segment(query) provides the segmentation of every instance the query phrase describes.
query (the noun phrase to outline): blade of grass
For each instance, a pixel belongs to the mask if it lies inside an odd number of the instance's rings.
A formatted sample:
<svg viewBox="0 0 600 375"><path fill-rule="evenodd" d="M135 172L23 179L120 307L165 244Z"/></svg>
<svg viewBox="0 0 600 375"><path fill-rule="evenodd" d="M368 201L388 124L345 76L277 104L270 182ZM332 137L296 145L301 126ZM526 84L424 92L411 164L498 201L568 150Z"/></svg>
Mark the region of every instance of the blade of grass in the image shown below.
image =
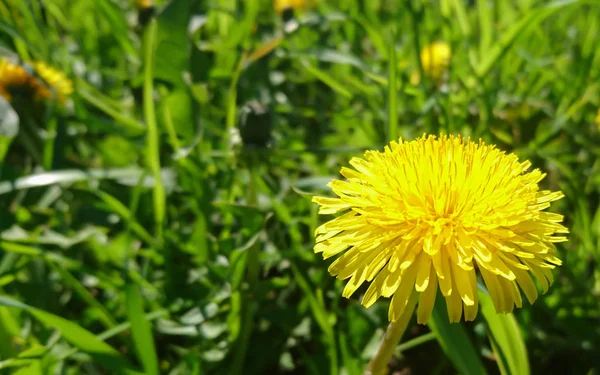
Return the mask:
<svg viewBox="0 0 600 375"><path fill-rule="evenodd" d="M0 182L0 195L11 193L15 191L52 185L57 184L71 184L80 181L91 181L100 179L119 180L137 180L147 172L139 168L115 168L113 169L68 170L48 172L35 174L17 179L13 181L4 181ZM150 187L154 186L154 180L149 176L144 181L144 187ZM168 169L163 169L162 174L162 178L167 180L172 170Z"/></svg>
<svg viewBox="0 0 600 375"><path fill-rule="evenodd" d="M116 325L116 321L101 303L99 303L89 291L64 267L60 266L54 262L47 262L51 267L60 274L66 284L71 286L77 295L87 304L98 311L98 320L107 328L111 328Z"/></svg>
<svg viewBox="0 0 600 375"><path fill-rule="evenodd" d="M132 135L138 135L142 134L146 131L146 127L135 120L127 116L122 114L113 108L109 105L103 102L100 98L95 96L91 93L84 89L77 87L77 94L88 103L100 110L112 118L117 122L124 126L128 132Z"/></svg>
<svg viewBox="0 0 600 375"><path fill-rule="evenodd" d="M260 241L258 241L258 234L247 250L246 265L246 281L248 284L248 290L246 290L242 300L241 313L241 322L240 333L237 341L236 354L231 369L231 373L235 375L243 373L243 367L247 353L247 349L254 326L254 316L256 309L256 303L254 299L255 290L259 281L259 276L260 268L259 259ZM250 155L249 167L250 181L248 188L248 203L251 205L256 205L258 200L257 179L260 178L256 169L257 163L254 155Z"/></svg>
<svg viewBox="0 0 600 375"><path fill-rule="evenodd" d="M333 326L330 324L326 308L313 292L311 287L308 281L296 267L293 265L291 267L294 277L300 288L308 299L311 310L316 321L325 335L327 342L328 356L330 360L330 371L331 375L335 375L339 373L336 347L337 348Z"/></svg>
<svg viewBox="0 0 600 375"><path fill-rule="evenodd" d="M494 309L492 300L486 292L479 290L479 296L481 311L487 322L489 330L489 335L493 350L496 355L499 368L502 375L527 375L530 373L527 350L521 334L519 325L512 314L497 314Z"/></svg>
<svg viewBox="0 0 600 375"><path fill-rule="evenodd" d="M458 372L464 375L475 375L486 374L483 364L468 335L463 325L460 323L451 324L449 321L444 298L437 298L434 307L431 319L428 324L430 328L435 334L440 345L455 367Z"/></svg>
<svg viewBox="0 0 600 375"><path fill-rule="evenodd" d="M489 48L492 43L492 34L494 26L492 23L492 9L490 6L489 1L485 0L477 0L477 6L479 21L479 58L481 61L487 53Z"/></svg>
<svg viewBox="0 0 600 375"><path fill-rule="evenodd" d="M66 341L87 353L101 366L114 373L137 375L141 375L118 351L99 339L92 333L78 325L63 318L17 301L4 296L0 296L0 305L10 307L23 309L29 313L49 328L59 330Z"/></svg>
<svg viewBox="0 0 600 375"><path fill-rule="evenodd" d="M148 164L156 182L153 191L154 217L156 228L156 234L159 243L162 243L162 231L165 220L166 204L166 200L164 187L160 178L160 150L158 128L156 118L155 107L153 97L154 92L153 83L153 71L155 44L157 24L154 18L147 27L144 38L144 71L143 100L144 114L147 127Z"/></svg>
<svg viewBox="0 0 600 375"><path fill-rule="evenodd" d="M245 51L241 56L233 73L230 84L229 89L227 100L226 129L225 139L226 139L225 149L229 149L233 146L231 136L232 138L232 132L236 125L237 113L237 85L243 69L245 59L247 55Z"/></svg>
<svg viewBox="0 0 600 375"><path fill-rule="evenodd" d="M470 26L465 6L465 2L461 0L449 0L456 14L458 24L463 34L463 36L468 37L471 35L471 26Z"/></svg>
<svg viewBox="0 0 600 375"><path fill-rule="evenodd" d="M151 246L156 247L159 245L153 237L147 232L145 228L136 221L131 212L126 206L117 199L105 192L98 190L89 190L97 196L110 208L118 215L126 221L130 227L133 232L143 240L149 243Z"/></svg>
<svg viewBox="0 0 600 375"><path fill-rule="evenodd" d="M334 91L342 95L347 98L352 98L352 93L342 86L343 85L330 75L307 62L308 61L303 61L302 65L306 70L332 89Z"/></svg>
<svg viewBox="0 0 600 375"><path fill-rule="evenodd" d="M569 5L582 4L586 2L582 0L562 0L553 2L532 10L517 23L504 33L502 37L489 51L485 56L483 56L475 70L477 76L481 78L485 77L493 66L503 57L513 44L518 37L523 34L526 29L535 25L542 20L547 17Z"/></svg>
<svg viewBox="0 0 600 375"><path fill-rule="evenodd" d="M397 141L398 137L397 94L397 90L396 73L397 69L396 62L395 37L392 36L389 47L389 62L388 66L389 74L388 97L388 141Z"/></svg>
<svg viewBox="0 0 600 375"><path fill-rule="evenodd" d="M126 293L125 291L128 318L131 324L132 333L134 344L138 357L144 368L145 374L152 375L159 375L159 370L158 361L151 326L145 315L143 307L143 301L137 285L133 284L129 284L126 288Z"/></svg>

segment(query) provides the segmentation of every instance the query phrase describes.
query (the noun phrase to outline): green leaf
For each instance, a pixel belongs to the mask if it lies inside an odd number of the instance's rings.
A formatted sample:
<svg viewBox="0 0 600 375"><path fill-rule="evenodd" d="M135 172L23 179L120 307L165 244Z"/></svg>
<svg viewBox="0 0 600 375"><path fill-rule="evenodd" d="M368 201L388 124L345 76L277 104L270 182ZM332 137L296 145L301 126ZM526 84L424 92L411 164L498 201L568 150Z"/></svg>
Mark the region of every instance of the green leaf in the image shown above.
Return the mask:
<svg viewBox="0 0 600 375"><path fill-rule="evenodd" d="M141 375L142 373L136 371L129 361L121 356L119 352L98 338L90 332L76 324L63 318L28 305L4 296L0 296L0 305L22 309L28 312L38 320L49 328L59 330L66 341L88 354L101 366L114 373L124 374Z"/></svg>
<svg viewBox="0 0 600 375"><path fill-rule="evenodd" d="M141 296L137 285L133 284L129 284L126 288L126 294L127 312L128 318L131 324L133 340L138 357L144 368L146 375L159 375L159 370L158 361L152 333L152 328L144 312L143 305L143 300Z"/></svg>
<svg viewBox="0 0 600 375"><path fill-rule="evenodd" d="M428 325L435 334L440 345L455 367L461 375L473 375L486 374L483 364L478 353L474 347L462 323L458 323L450 324L444 298L438 295L431 318Z"/></svg>
<svg viewBox="0 0 600 375"><path fill-rule="evenodd" d="M479 296L481 311L488 324L489 331L489 335L493 350L496 356L501 374L506 375L526 375L530 373L527 353L527 349L523 340L519 326L516 320L512 314L500 314L496 313L490 296L485 292L479 290Z"/></svg>
<svg viewBox="0 0 600 375"><path fill-rule="evenodd" d="M157 44L156 51L156 62L154 74L155 78L162 79L180 85L184 84L182 73L188 70L191 50L187 30L191 15L190 0L174 0L169 3L160 14L157 19L158 25L158 29L156 37Z"/></svg>

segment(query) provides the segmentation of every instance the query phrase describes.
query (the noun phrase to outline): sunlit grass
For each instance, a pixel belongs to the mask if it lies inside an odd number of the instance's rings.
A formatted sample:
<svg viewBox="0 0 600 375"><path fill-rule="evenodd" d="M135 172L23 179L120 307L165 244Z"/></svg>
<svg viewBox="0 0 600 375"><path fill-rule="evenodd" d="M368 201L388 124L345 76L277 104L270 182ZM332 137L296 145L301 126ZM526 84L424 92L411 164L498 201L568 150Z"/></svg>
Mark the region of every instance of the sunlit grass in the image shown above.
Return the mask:
<svg viewBox="0 0 600 375"><path fill-rule="evenodd" d="M33 373L67 373L228 374L238 373L361 374L376 350L387 322L388 303L382 300L366 311L359 303L367 287L358 288L350 301L341 298L343 284L329 277L323 261L312 252L315 229L322 223L310 195L328 195L327 181L339 178L338 171L366 149L381 149L392 138L414 139L423 134L458 134L494 144L547 173L540 188L566 194L552 206L570 230L568 243L557 246L563 265L555 271L555 283L543 299L510 315L496 315L488 293L480 287L481 311L473 323L449 324L444 304L436 304L429 326L410 325L390 372L409 370L413 373L585 373L600 366L596 355L600 342L599 316L600 146L598 119L600 100L599 6L593 1L395 1L332 0L287 7L270 0L216 0L212 1L0 0L1 58L24 68L24 74L42 84L47 77L33 68L38 61L60 73L61 86L42 85L53 94L39 101L31 90L0 92L0 198L4 206L0 234L0 368Z"/></svg>

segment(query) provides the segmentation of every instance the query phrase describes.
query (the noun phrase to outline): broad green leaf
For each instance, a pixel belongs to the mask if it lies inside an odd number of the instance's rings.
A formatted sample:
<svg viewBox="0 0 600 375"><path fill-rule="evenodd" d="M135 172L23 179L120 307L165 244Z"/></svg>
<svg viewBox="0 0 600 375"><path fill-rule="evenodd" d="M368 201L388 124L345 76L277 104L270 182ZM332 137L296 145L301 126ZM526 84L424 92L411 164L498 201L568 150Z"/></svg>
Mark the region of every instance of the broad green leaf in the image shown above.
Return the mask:
<svg viewBox="0 0 600 375"><path fill-rule="evenodd" d="M486 374L483 364L478 353L474 347L462 323L458 323L450 324L444 298L438 295L431 318L428 324L430 328L435 334L440 345L455 367L462 375L475 375Z"/></svg>
<svg viewBox="0 0 600 375"><path fill-rule="evenodd" d="M90 355L96 362L99 365L114 373L137 375L141 375L141 373L135 370L129 361L120 355L120 353L88 331L77 324L63 318L28 305L4 296L0 296L0 305L10 307L23 309L49 328L59 330L65 340L82 351Z"/></svg>
<svg viewBox="0 0 600 375"><path fill-rule="evenodd" d="M526 346L521 335L520 328L516 320L512 314L500 314L496 313L490 296L485 292L479 290L479 296L481 311L488 324L490 341L498 362L499 369L503 375L526 375L530 373Z"/></svg>
<svg viewBox="0 0 600 375"><path fill-rule="evenodd" d="M156 38L157 43L156 48L155 68L153 76L179 85L183 85L183 72L187 71L189 67L190 51L190 43L188 35L188 25L192 14L190 6L191 0L174 0L169 3L159 15L157 19L158 27Z"/></svg>
<svg viewBox="0 0 600 375"><path fill-rule="evenodd" d="M137 285L133 284L129 284L126 288L126 297L127 313L131 326L134 345L139 359L142 364L147 375L159 375L158 361L152 333L152 328L144 313L143 304L143 300Z"/></svg>

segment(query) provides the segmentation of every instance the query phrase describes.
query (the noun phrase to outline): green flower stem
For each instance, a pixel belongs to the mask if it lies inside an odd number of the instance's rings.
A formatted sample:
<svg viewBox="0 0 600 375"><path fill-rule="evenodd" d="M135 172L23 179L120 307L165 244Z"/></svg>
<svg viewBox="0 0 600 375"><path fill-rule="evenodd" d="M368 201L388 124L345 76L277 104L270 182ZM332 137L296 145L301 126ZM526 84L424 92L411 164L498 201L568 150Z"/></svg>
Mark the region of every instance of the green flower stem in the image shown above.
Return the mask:
<svg viewBox="0 0 600 375"><path fill-rule="evenodd" d="M385 369L391 358L410 321L415 309L418 298L418 294L413 292L400 318L396 321L389 324L381 343L375 355L370 362L363 374L364 375L379 375L383 374Z"/></svg>

